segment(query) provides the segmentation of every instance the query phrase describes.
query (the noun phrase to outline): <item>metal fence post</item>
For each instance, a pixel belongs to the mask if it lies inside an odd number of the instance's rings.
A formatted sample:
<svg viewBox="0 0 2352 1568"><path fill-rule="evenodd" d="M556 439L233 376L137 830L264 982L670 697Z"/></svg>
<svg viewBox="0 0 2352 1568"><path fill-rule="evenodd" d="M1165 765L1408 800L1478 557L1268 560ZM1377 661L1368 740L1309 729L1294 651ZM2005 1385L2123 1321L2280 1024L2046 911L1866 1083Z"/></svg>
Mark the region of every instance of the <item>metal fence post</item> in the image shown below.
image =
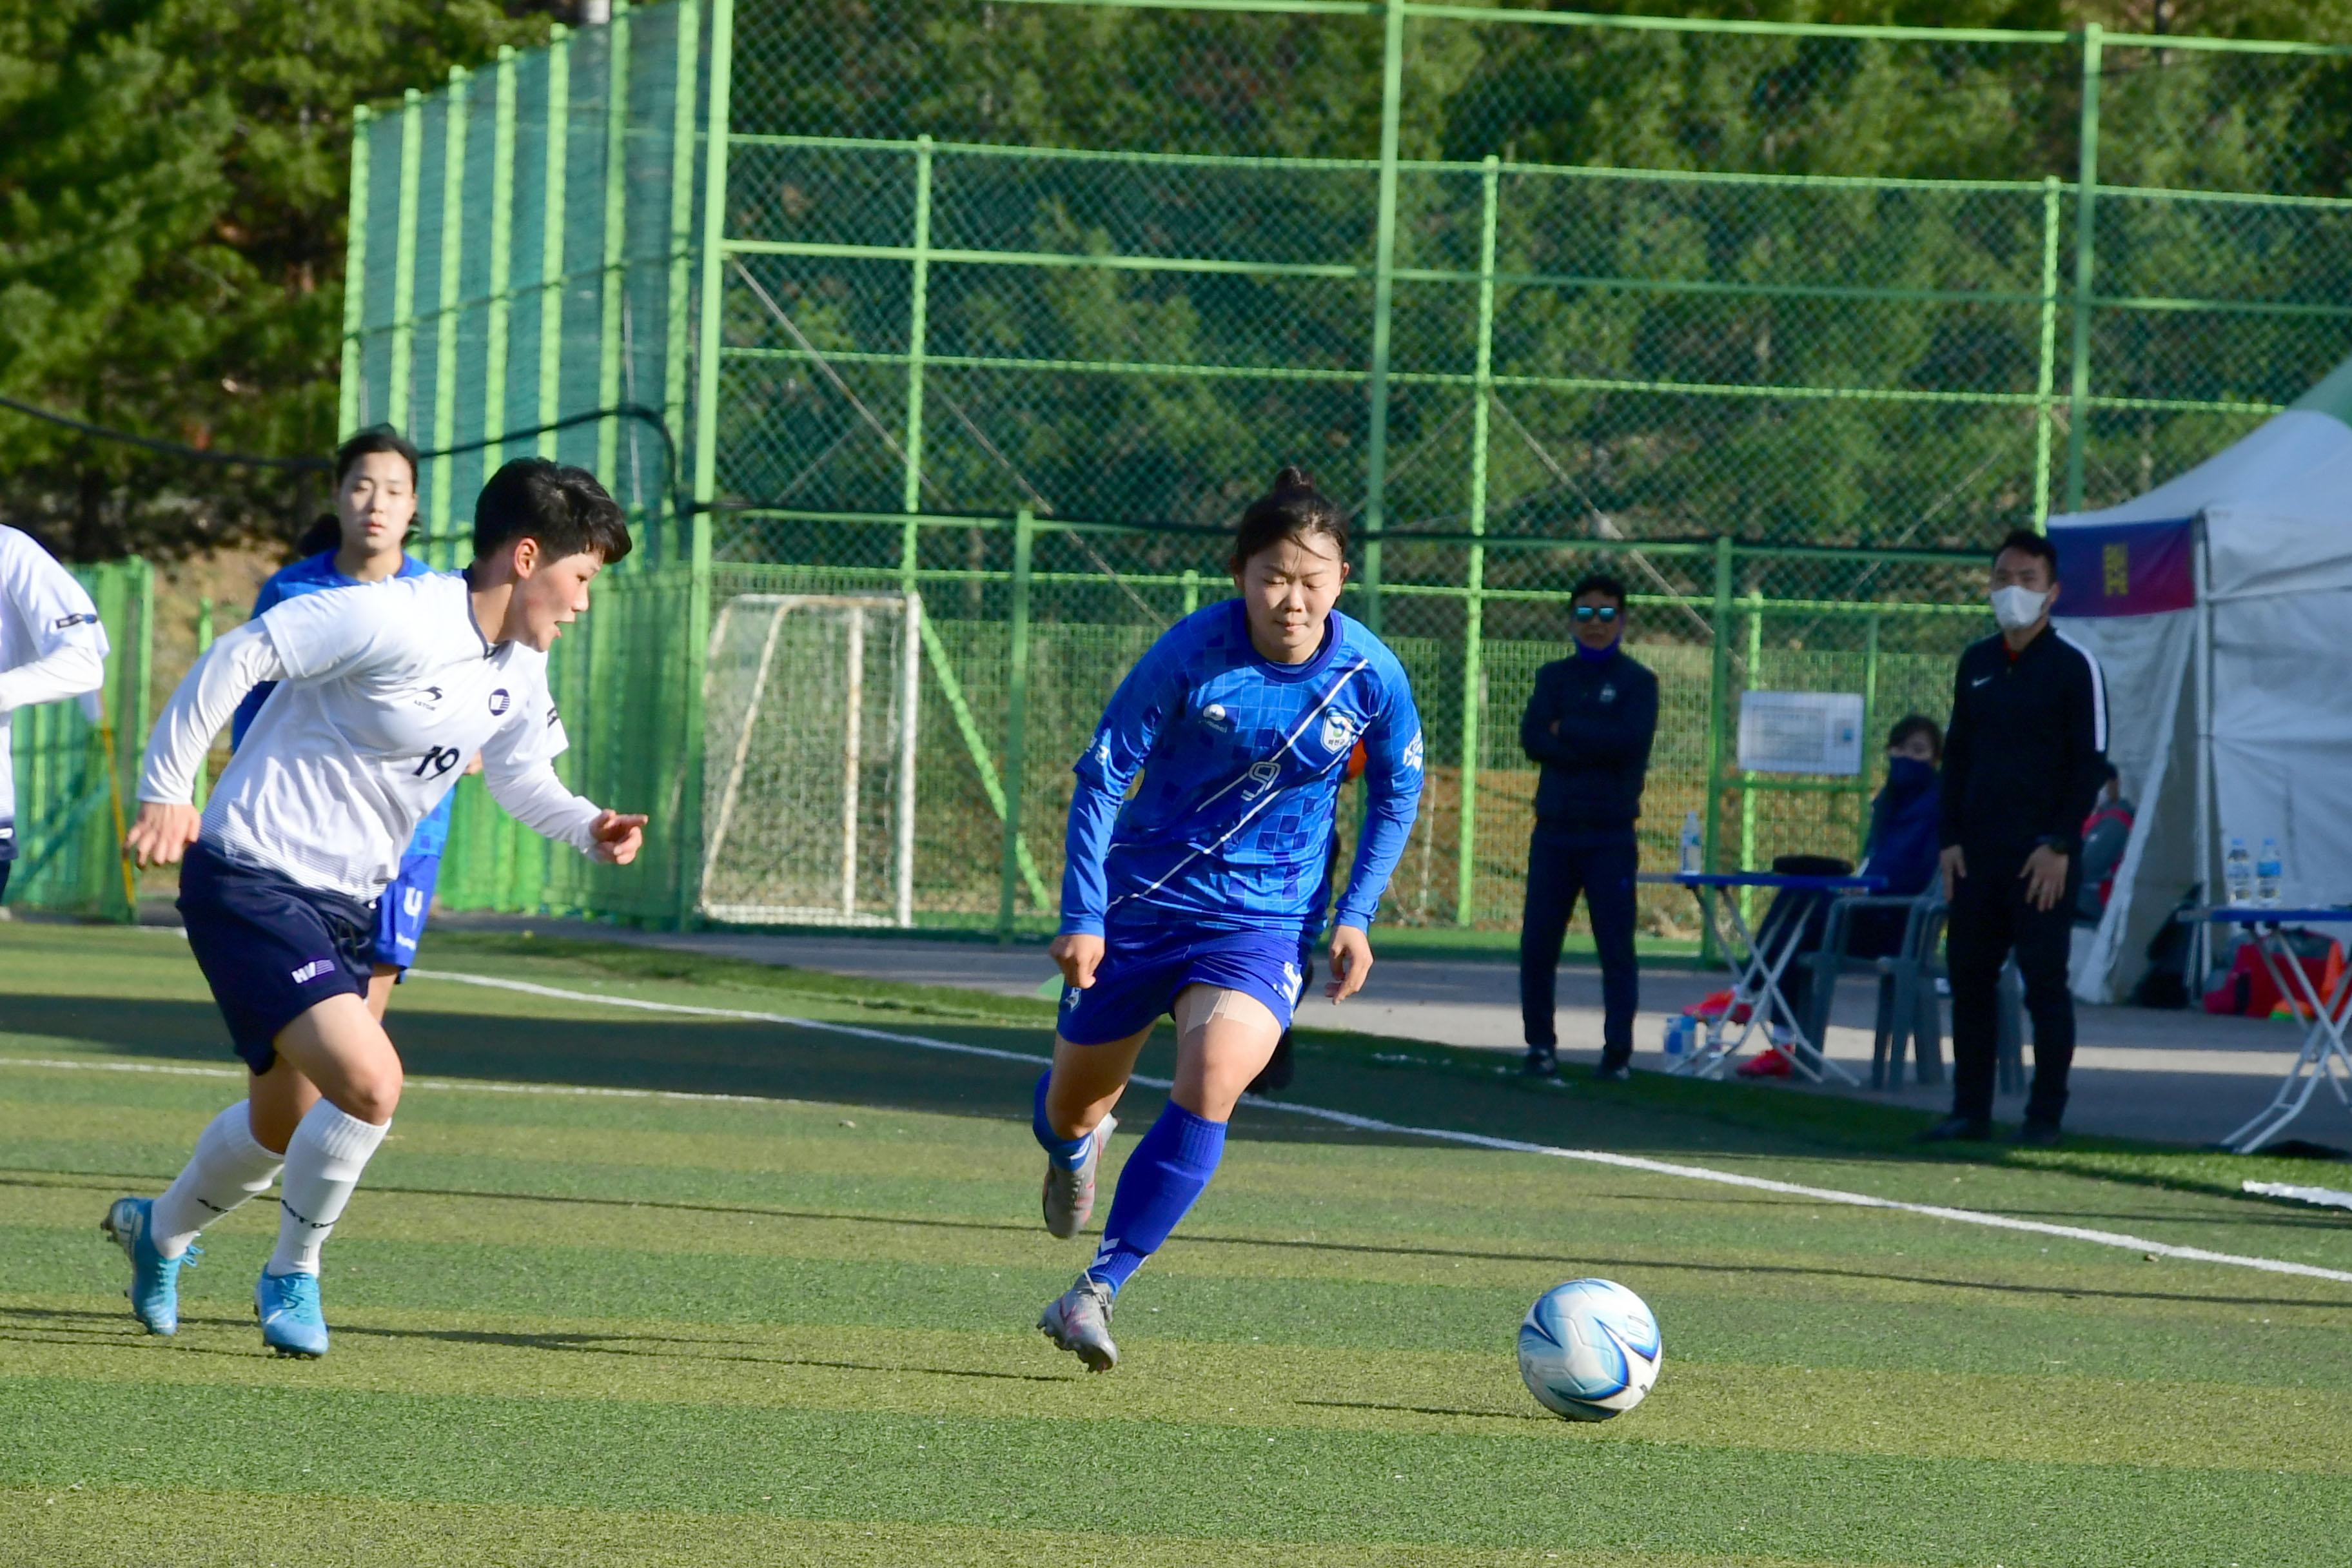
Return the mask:
<svg viewBox="0 0 2352 1568"><path fill-rule="evenodd" d="M1739 871L1754 868L1757 796L1754 775L1743 768L1738 770L1741 791L1741 829ZM1748 607L1746 615L1746 664L1748 686L1752 689L1761 675L1760 639L1763 599L1759 589L1752 588L1743 599ZM1738 891L1742 919L1748 919L1752 910L1752 889L1743 887Z"/></svg>
<svg viewBox="0 0 2352 1568"><path fill-rule="evenodd" d="M1455 924L1465 929L1474 923L1476 813L1483 681L1483 544L1474 543L1467 550L1465 576ZM1476 342L1474 374L1469 531L1475 538L1483 538L1486 518L1488 477L1489 400L1492 395L1492 348L1499 160L1490 153L1484 161Z"/></svg>
<svg viewBox="0 0 2352 1568"><path fill-rule="evenodd" d="M536 425L550 425L559 417L563 342L562 306L568 220L570 32L559 23L551 27L548 50L541 236L540 264L540 355ZM537 437L537 455L552 460L557 455L558 433L545 430Z"/></svg>
<svg viewBox="0 0 2352 1568"><path fill-rule="evenodd" d="M2069 511L2079 511L2084 506L2085 451L2090 390L2091 304L2095 257L2095 204L2097 181L2098 103L2104 32L2099 24L2089 23L2084 32L2077 201L2074 293L2070 378L2070 418L2067 452L2066 502Z"/></svg>
<svg viewBox="0 0 2352 1568"><path fill-rule="evenodd" d="M1720 816L1730 676L1730 617L1732 613L1733 542L1727 535L1716 540L1711 618L1711 656L1706 760L1706 795L1702 810L1703 868L1712 873L1719 868ZM1702 955L1711 962L1717 956L1717 943L1712 921L1702 922Z"/></svg>
<svg viewBox="0 0 2352 1568"><path fill-rule="evenodd" d="M604 198L601 224L599 408L612 408L621 400L624 293L625 285L626 183L626 134L629 86L631 27L627 0L614 0L604 33L607 47L604 89ZM610 415L599 422L595 472L612 493L622 493L617 479L619 420Z"/></svg>
<svg viewBox="0 0 2352 1568"><path fill-rule="evenodd" d="M1015 517L1012 595L1004 773L1005 809L1003 822L997 932L1000 942L1010 942L1013 931L1015 891L1019 881L1020 821L1025 789L1025 715L1029 658L1030 605L1034 523L1032 513L1024 508Z"/></svg>
<svg viewBox="0 0 2352 1568"><path fill-rule="evenodd" d="M199 660L215 641L215 611L214 600L207 596L199 598L194 627L194 650ZM209 784L209 755L198 763L191 803L201 811L208 801Z"/></svg>
<svg viewBox="0 0 2352 1568"><path fill-rule="evenodd" d="M903 447L902 510L908 514L901 540L901 575L905 593L914 593L919 559L919 530L913 515L921 510L925 359L927 338L927 302L930 235L933 142L928 132L917 138L915 173L906 403Z"/></svg>
<svg viewBox="0 0 2352 1568"><path fill-rule="evenodd" d="M723 269L728 196L733 0L713 0L701 237L699 321L694 421L696 437L690 568L683 669L685 789L681 798L678 923L684 929L696 923L702 864L703 699L711 614L712 507L716 498Z"/></svg>
<svg viewBox="0 0 2352 1568"><path fill-rule="evenodd" d="M674 8L676 34L671 81L673 95L668 245L669 270L665 323L664 421L673 441L680 439L687 422L688 348L691 333L694 165L699 4L688 0ZM675 514L675 475L665 486L664 557L673 557L677 547L676 533L690 521Z"/></svg>
<svg viewBox="0 0 2352 1568"><path fill-rule="evenodd" d="M1870 821L1869 805L1871 775L1868 760L1872 754L1872 737L1879 732L1878 685L1880 662L1881 616L1874 611L1867 616L1864 681L1864 714L1863 723L1863 748L1864 766L1856 776L1855 792L1859 820L1856 832L1857 863L1867 853Z"/></svg>
<svg viewBox="0 0 2352 1568"><path fill-rule="evenodd" d="M411 404L415 310L415 261L416 225L421 182L423 99L418 89L407 89L404 97L394 258L394 314L384 421L406 435L414 434L415 421Z"/></svg>
<svg viewBox="0 0 2352 1568"><path fill-rule="evenodd" d="M503 460L502 438L508 427L508 359L509 352L514 146L516 125L516 50L508 46L500 47L495 70L493 163L483 403L484 435L491 443L484 448L484 471L494 472Z"/></svg>
<svg viewBox="0 0 2352 1568"><path fill-rule="evenodd" d="M362 339L366 280L372 111L363 104L352 110L352 141L347 228L347 254L343 300L338 437L346 437L360 426L363 404Z"/></svg>
<svg viewBox="0 0 2352 1568"><path fill-rule="evenodd" d="M2050 472L2057 291L2061 182L2053 175L2043 180L2042 292L2035 411L2034 525L2038 531L2045 529L2050 500Z"/></svg>
<svg viewBox="0 0 2352 1568"><path fill-rule="evenodd" d="M459 275L463 258L467 146L469 109L467 89L469 75L463 67L450 67L446 99L442 197L442 223L436 330L436 379L431 445L443 448L455 444ZM448 530L455 458L431 458L431 496L426 526L427 550L437 554L444 569L451 565Z"/></svg>
<svg viewBox="0 0 2352 1568"><path fill-rule="evenodd" d="M1401 108L1405 11L1402 0L1390 0L1384 8L1383 88L1375 239L1374 295L1370 376L1363 560L1363 622L1377 634L1381 628L1381 534L1384 521L1389 412L1391 327L1393 285Z"/></svg>

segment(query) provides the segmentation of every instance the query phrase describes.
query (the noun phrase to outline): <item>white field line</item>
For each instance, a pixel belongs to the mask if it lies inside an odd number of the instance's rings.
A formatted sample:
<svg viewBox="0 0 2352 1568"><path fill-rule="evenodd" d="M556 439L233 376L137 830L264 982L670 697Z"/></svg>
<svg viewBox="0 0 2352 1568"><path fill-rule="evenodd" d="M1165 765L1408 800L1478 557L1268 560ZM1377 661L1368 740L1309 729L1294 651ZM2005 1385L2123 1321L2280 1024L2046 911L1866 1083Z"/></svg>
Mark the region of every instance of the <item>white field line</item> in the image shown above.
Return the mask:
<svg viewBox="0 0 2352 1568"><path fill-rule="evenodd" d="M1913 1214L1956 1223L2077 1241L2159 1257L2352 1284L2352 1271L2172 1244L2112 1231L2024 1219L1972 1209L1919 1204L1599 1150L1567 1148L1447 1129L1410 1126L1330 1109L1251 1098L1252 1108L1297 1116L1367 1132L1562 1159L1807 1199L1827 1204ZM1046 1057L771 1012L711 1007L605 995L488 976L411 969L411 978L443 980L560 1000L667 1015L763 1023L935 1051L1038 1066L1050 1065ZM618 1088L413 1079L407 1084L417 1089L708 1102L773 1103L766 1097ZM57 1058L0 1058L0 1067L118 1071L242 1079L235 1069L145 1063L99 1062ZM1164 1089L1170 1081L1138 1074L1132 1081Z"/></svg>

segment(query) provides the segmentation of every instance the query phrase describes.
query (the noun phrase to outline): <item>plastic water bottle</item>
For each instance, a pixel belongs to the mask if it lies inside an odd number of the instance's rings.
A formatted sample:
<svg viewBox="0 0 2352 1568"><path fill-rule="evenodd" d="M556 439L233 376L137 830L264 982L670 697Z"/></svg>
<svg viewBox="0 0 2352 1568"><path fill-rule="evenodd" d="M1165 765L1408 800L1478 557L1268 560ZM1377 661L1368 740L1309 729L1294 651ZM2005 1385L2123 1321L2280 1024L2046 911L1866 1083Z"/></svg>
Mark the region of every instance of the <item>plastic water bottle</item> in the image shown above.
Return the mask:
<svg viewBox="0 0 2352 1568"><path fill-rule="evenodd" d="M2244 837L2233 835L2229 840L2224 863L2224 875L2229 906L2246 907L2252 903L2254 879L2252 860Z"/></svg>
<svg viewBox="0 0 2352 1568"><path fill-rule="evenodd" d="M1702 870L1703 839L1698 815L1694 811L1686 813L1681 832L1679 847L1679 868L1682 875L1696 875Z"/></svg>
<svg viewBox="0 0 2352 1568"><path fill-rule="evenodd" d="M2266 837L2262 840L2260 852L2254 863L2254 902L2261 907L2274 908L2279 907L2282 868L2280 849L2276 838Z"/></svg>

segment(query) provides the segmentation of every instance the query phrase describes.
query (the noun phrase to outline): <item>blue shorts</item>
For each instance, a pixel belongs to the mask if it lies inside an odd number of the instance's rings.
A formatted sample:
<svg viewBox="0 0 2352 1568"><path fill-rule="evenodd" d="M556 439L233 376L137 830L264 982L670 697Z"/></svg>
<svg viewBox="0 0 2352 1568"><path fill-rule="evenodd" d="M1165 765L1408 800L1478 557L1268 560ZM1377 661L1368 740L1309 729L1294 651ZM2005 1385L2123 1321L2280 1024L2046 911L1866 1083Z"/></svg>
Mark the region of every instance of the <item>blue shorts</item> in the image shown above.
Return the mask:
<svg viewBox="0 0 2352 1568"><path fill-rule="evenodd" d="M414 965L435 892L440 855L411 853L404 857L398 875L384 889L377 901L373 951L374 963L404 971Z"/></svg>
<svg viewBox="0 0 2352 1568"><path fill-rule="evenodd" d="M1295 934L1208 930L1182 927L1106 931L1106 953L1089 989L1064 988L1057 1026L1060 1037L1076 1046L1105 1044L1136 1035L1171 1013L1176 997L1189 985L1202 984L1244 993L1264 1004L1286 1031L1303 981L1300 941Z"/></svg>
<svg viewBox="0 0 2352 1568"><path fill-rule="evenodd" d="M274 1037L320 1001L341 994L365 995L373 968L376 918L374 907L341 894L301 887L276 872L230 862L197 844L186 852L178 902L191 949L226 1023L237 1053L256 1074L267 1072L276 1062Z"/></svg>

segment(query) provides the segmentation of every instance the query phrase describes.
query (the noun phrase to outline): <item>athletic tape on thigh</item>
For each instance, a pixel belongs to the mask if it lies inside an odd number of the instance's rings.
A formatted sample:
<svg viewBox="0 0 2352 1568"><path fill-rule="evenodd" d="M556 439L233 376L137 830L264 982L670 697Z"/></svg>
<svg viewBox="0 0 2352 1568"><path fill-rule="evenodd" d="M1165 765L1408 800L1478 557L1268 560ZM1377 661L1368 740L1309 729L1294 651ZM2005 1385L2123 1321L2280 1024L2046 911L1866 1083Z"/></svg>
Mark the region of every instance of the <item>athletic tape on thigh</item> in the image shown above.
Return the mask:
<svg viewBox="0 0 2352 1568"><path fill-rule="evenodd" d="M1194 984L1179 994L1173 1012L1181 1038L1222 1020L1278 1027L1278 1022L1263 1002L1243 991Z"/></svg>

